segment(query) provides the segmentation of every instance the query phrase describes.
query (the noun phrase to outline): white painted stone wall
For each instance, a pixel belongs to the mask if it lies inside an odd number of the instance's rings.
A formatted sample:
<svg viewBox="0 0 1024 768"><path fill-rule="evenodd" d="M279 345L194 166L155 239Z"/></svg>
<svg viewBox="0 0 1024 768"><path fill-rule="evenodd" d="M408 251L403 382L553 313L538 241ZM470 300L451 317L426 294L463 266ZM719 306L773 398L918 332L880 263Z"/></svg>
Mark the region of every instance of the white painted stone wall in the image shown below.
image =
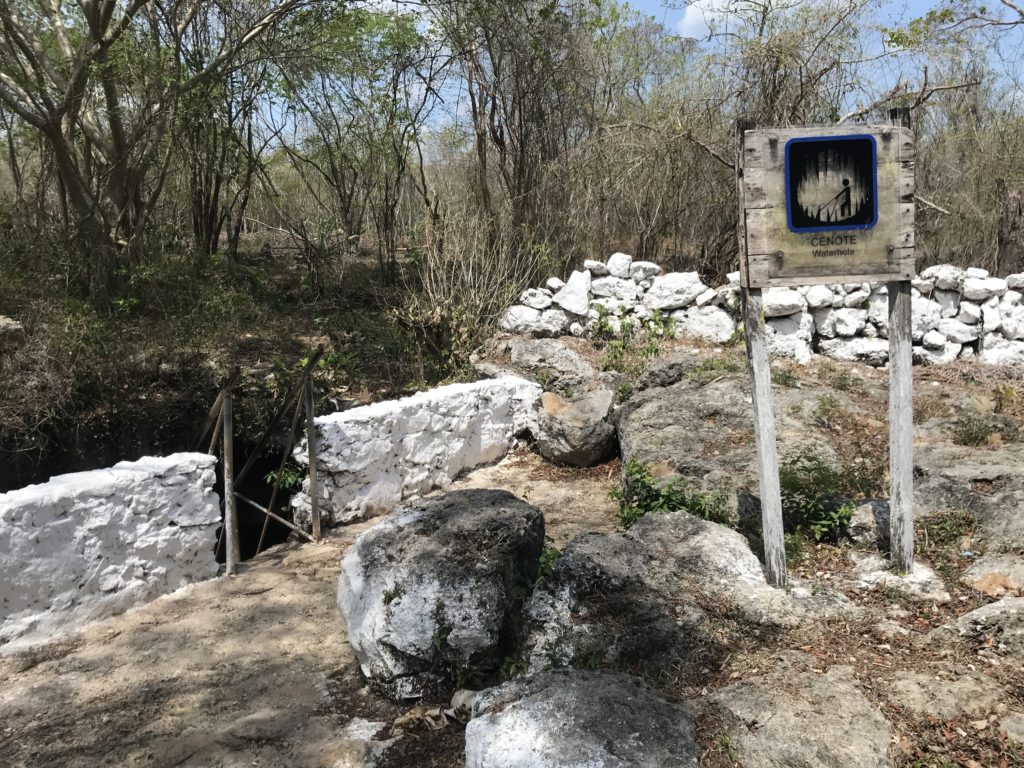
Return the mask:
<svg viewBox="0 0 1024 768"><path fill-rule="evenodd" d="M541 390L537 384L515 376L444 386L401 399L380 402L316 418L319 491L321 518L326 525L346 523L391 511L401 500L447 486L461 471L498 461L510 450L517 435L526 430L531 422ZM308 480L291 502L297 523L309 525ZM304 441L295 451L296 460L308 467L307 448Z"/></svg>
<svg viewBox="0 0 1024 768"><path fill-rule="evenodd" d="M627 254L616 253L605 263L590 260L565 283L552 278L542 288L528 289L502 317L500 326L508 332L540 336L621 334L627 325L663 333L671 326L677 335L718 343L729 341L738 326L739 272L729 275L729 284L715 288L705 286L696 272L661 274L661 268L649 262L633 262ZM990 364L1024 364L1024 273L995 279L982 269L939 265L927 268L912 283L914 361L920 363L945 363L956 359L975 358ZM771 354L807 362L816 353L843 360L856 360L873 365L885 365L888 357L887 289L884 284L854 283L764 290L764 303L768 344Z"/></svg>
<svg viewBox="0 0 1024 768"><path fill-rule="evenodd" d="M216 458L205 454L184 453L120 463L112 468L57 476L48 482L0 494L0 651L8 651L94 619L113 614L217 573L214 549L220 515L218 498L213 488Z"/></svg>

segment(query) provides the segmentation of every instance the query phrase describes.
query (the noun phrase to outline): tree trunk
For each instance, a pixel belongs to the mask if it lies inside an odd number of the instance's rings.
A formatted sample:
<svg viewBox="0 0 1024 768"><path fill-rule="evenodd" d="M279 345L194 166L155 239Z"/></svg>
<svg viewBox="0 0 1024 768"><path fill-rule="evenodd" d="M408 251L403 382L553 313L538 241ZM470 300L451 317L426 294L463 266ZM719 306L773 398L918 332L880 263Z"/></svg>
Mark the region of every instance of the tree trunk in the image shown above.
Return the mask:
<svg viewBox="0 0 1024 768"><path fill-rule="evenodd" d="M996 274L1001 277L1024 272L1024 196L1019 189L1009 190L1004 179L996 179L997 193L1000 200L1000 216L997 232L997 247Z"/></svg>

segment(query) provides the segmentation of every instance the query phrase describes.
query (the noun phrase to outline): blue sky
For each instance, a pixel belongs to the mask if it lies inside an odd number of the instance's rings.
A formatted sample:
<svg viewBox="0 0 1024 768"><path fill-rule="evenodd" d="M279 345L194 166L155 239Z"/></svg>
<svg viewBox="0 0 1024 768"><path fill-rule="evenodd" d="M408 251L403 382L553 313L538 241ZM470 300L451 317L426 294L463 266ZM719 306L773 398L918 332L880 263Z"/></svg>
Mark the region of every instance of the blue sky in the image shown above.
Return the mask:
<svg viewBox="0 0 1024 768"><path fill-rule="evenodd" d="M689 37L703 38L707 33L706 17L727 4L728 0L698 0L695 4L682 7L682 2L671 2L667 5L660 0L629 0L630 5L643 12L652 15L668 28ZM920 16L938 4L937 0L893 0L885 3L879 19L888 24L894 24Z"/></svg>

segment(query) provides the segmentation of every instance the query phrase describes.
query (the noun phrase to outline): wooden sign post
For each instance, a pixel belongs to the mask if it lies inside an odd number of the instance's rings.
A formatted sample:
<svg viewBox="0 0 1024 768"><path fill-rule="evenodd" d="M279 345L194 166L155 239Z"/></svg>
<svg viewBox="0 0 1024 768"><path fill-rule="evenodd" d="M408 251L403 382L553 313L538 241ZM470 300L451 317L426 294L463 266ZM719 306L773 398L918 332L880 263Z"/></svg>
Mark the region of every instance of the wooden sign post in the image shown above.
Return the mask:
<svg viewBox="0 0 1024 768"><path fill-rule="evenodd" d="M911 351L910 281L914 270L914 138L908 127L891 125L740 130L737 169L740 209L738 228L744 323L751 375L767 577L772 585L785 585L786 573L776 438L761 290L770 287L859 282L889 283L891 536L893 561L900 572L910 571L913 557Z"/></svg>

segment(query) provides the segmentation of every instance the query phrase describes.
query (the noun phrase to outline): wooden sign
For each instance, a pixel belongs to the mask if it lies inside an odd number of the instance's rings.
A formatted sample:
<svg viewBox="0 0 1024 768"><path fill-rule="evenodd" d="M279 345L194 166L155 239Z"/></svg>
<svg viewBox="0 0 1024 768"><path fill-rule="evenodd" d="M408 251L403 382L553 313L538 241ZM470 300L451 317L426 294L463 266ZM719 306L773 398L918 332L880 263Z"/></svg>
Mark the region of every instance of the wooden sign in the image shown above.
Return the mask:
<svg viewBox="0 0 1024 768"><path fill-rule="evenodd" d="M741 205L745 234L745 258L741 258L741 282L746 288L827 283L911 280L914 268L914 138L910 130L901 126L882 125L828 128L795 128L750 130L743 133Z"/></svg>

